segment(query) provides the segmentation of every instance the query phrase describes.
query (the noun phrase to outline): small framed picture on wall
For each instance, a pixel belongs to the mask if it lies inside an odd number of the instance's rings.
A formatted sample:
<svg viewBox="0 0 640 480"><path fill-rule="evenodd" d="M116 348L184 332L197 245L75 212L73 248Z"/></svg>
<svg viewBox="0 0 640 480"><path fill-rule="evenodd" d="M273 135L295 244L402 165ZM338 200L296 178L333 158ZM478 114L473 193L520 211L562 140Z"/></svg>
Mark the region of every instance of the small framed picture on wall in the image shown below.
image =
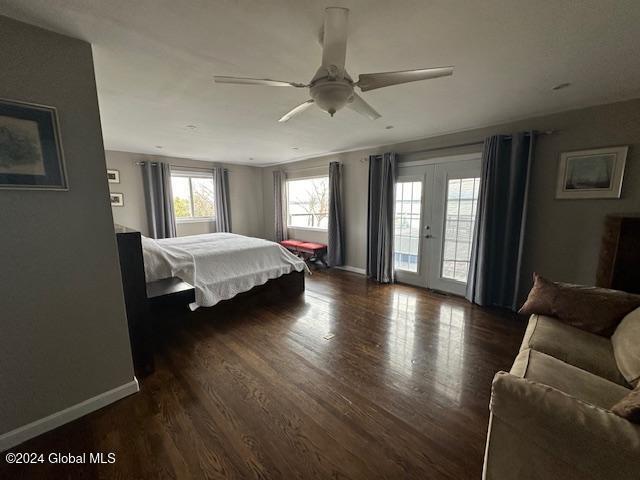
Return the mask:
<svg viewBox="0 0 640 480"><path fill-rule="evenodd" d="M119 170L112 169L108 169L107 172L108 183L120 184L120 174Z"/></svg>
<svg viewBox="0 0 640 480"><path fill-rule="evenodd" d="M112 207L120 207L124 206L124 198L123 193L110 193L110 202Z"/></svg>
<svg viewBox="0 0 640 480"><path fill-rule="evenodd" d="M628 148L626 145L618 147L613 147L562 153L560 157L556 198L561 199L587 199L610 198L620 198Z"/></svg>

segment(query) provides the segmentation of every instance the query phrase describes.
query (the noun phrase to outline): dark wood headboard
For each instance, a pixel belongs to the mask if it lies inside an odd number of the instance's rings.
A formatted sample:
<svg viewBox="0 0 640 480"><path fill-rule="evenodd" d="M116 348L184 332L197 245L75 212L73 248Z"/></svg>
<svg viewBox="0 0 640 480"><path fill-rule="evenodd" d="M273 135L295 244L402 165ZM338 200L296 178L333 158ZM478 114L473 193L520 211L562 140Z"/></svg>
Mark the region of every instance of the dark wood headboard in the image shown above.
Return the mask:
<svg viewBox="0 0 640 480"><path fill-rule="evenodd" d="M147 298L144 265L141 241L141 232L116 224L115 228L124 296L129 329L130 340L134 367L137 374L142 376L151 373L154 367L153 362L153 344L151 336L149 306Z"/></svg>
<svg viewBox="0 0 640 480"><path fill-rule="evenodd" d="M119 225L115 225L121 273L134 367L139 376L147 375L153 371L154 365L153 319L161 309L169 305L181 304L186 305L195 301L195 290L193 286L175 277L168 278L146 283L141 237L141 233L133 229Z"/></svg>

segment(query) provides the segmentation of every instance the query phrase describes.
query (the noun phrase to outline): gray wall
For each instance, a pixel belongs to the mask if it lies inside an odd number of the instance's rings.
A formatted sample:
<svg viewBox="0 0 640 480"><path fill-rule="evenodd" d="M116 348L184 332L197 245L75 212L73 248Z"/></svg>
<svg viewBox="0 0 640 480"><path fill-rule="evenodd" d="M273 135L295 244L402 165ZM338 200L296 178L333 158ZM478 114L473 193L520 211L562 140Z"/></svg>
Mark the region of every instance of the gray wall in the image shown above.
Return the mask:
<svg viewBox="0 0 640 480"><path fill-rule="evenodd" d="M54 106L58 109L62 142L65 154L69 186L69 192L0 190L0 245L2 272L0 279L0 433L4 433L132 381L133 374L119 269L105 174L105 163L93 67L92 52L89 44L0 16L0 97Z"/></svg>
<svg viewBox="0 0 640 480"><path fill-rule="evenodd" d="M326 172L328 163L335 160L342 161L344 168L344 196L346 227L346 264L363 269L366 264L366 236L368 155L389 151L402 153L479 141L491 134L506 133L529 129L557 131L553 135L539 137L532 172L529 203L529 212L524 252L522 290L527 291L531 284L530 278L534 270L555 280L589 284L594 284L604 216L609 213L640 211L640 99L528 119L501 125L372 149L332 155L263 169L263 185L265 225L264 236L273 239L273 189L272 170L282 168L294 175L315 170L313 166L321 166ZM555 200L555 191L559 154L564 151L601 147L613 145L630 145L621 199L589 200ZM433 153L428 156L458 153L466 149L451 149ZM296 232L297 236L306 238L305 232Z"/></svg>
<svg viewBox="0 0 640 480"><path fill-rule="evenodd" d="M120 192L124 194L124 207L112 207L114 222L139 230L147 236L148 230L140 166L135 164L142 161L166 161L173 165L184 167L211 168L216 164L228 168L232 225L233 233L258 237L262 236L263 228L261 169L247 166L221 164L178 158L146 155L127 152L106 151L107 168L120 170L120 184L108 184L111 192ZM213 223L209 222L178 223L177 228L179 236L215 232Z"/></svg>

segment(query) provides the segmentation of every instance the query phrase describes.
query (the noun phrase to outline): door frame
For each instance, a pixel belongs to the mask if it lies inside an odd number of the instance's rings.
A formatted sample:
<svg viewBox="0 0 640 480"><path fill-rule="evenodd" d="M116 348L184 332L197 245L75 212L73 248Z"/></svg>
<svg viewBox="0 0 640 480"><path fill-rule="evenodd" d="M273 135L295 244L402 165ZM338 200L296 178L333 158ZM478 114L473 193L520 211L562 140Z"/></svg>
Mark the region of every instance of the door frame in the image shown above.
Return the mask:
<svg viewBox="0 0 640 480"><path fill-rule="evenodd" d="M426 225L433 226L434 216L433 205L429 204L428 193L434 196L437 192L431 192L436 189L437 165L472 161L481 159L482 153L482 146L476 151L460 154L444 155L398 163L398 175L396 179L396 183L404 181L418 180L422 182L421 214L420 221L420 235L418 249L418 272L413 272L402 270L395 270L395 277L399 282L456 295L464 295L459 287L457 292L451 292L447 290L442 290L433 285L432 279L435 275L434 271L439 272L440 266L436 261L431 252L432 248L423 249L426 232ZM422 166L427 167L422 174L414 173L401 174L401 170ZM443 215L442 224L439 229L444 236L444 223L447 217ZM441 261L442 250L444 243L441 237L439 250L441 251L438 257ZM465 283L452 280L457 285L467 287ZM441 208L446 208L446 199Z"/></svg>
<svg viewBox="0 0 640 480"><path fill-rule="evenodd" d="M428 277L428 266L425 261L422 251L424 239L424 232L426 215L431 213L426 205L425 198L425 191L433 180L432 175L427 171L421 174L414 174L398 175L394 183L411 182L421 181L421 198L419 230L418 247L418 256L417 271L413 272L399 269L394 271L396 279L402 283L407 283L413 285L426 284ZM394 224L396 214L394 204ZM395 250L394 252L394 261L395 259Z"/></svg>
<svg viewBox="0 0 640 480"><path fill-rule="evenodd" d="M427 254L430 258L434 267L429 271L428 288L458 295L465 296L467 283L453 279L441 277L441 270L444 248L448 186L449 180L453 178L480 178L481 156L457 162L453 166L449 163L436 165L434 169L434 180L433 193L436 198L443 199L442 203L434 202L434 210L432 210L432 230L435 242L430 243ZM477 168L477 174L468 175L459 171L466 171ZM437 205L439 211L434 211Z"/></svg>

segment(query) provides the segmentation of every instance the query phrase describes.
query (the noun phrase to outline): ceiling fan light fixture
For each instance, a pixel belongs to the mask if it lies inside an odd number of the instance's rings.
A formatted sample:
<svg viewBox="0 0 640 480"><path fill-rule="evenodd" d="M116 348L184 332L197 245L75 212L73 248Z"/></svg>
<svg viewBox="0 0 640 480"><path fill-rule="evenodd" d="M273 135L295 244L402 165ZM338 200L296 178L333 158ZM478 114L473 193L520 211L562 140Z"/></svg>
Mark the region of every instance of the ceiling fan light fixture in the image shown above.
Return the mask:
<svg viewBox="0 0 640 480"><path fill-rule="evenodd" d="M311 86L310 91L310 96L321 109L327 112L332 116L346 105L353 97L353 87L348 81L321 81Z"/></svg>

